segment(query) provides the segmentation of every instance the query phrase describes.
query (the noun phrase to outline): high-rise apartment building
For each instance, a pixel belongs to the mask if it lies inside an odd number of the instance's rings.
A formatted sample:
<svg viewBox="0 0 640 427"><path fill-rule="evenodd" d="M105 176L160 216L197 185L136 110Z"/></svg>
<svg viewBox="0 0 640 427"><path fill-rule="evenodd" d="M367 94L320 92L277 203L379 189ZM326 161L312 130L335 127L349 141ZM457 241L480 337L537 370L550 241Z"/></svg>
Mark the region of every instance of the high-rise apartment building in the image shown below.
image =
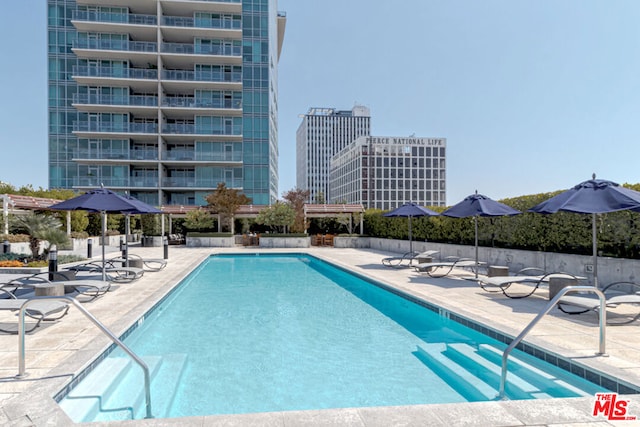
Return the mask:
<svg viewBox="0 0 640 427"><path fill-rule="evenodd" d="M329 170L331 157L361 136L370 134L371 122L370 112L368 108L363 106L356 106L351 110L343 111L332 108L312 108L304 115L296 136L296 184L299 189L310 191L310 201L314 202L323 199L329 203Z"/></svg>
<svg viewBox="0 0 640 427"><path fill-rule="evenodd" d="M49 188L91 189L101 184L116 191L124 191L152 205L204 205L204 198L222 181L229 188L239 189L257 204L268 204L276 200L278 192L277 64L284 33L285 15L277 12L275 0L48 0L49 178Z"/></svg>
<svg viewBox="0 0 640 427"><path fill-rule="evenodd" d="M330 198L331 202L360 203L365 207L386 210L394 209L409 201L424 206L446 206L446 138L386 137L364 136L358 138L355 142L342 150L332 158L330 170Z"/></svg>

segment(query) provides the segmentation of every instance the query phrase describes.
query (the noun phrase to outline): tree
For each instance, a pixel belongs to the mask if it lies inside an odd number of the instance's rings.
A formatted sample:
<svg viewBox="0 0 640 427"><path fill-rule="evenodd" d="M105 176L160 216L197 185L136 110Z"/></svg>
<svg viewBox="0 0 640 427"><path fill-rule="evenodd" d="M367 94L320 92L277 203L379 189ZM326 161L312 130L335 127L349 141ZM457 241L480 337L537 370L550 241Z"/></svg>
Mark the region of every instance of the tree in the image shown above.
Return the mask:
<svg viewBox="0 0 640 427"><path fill-rule="evenodd" d="M184 226L192 230L200 231L213 228L214 220L209 212L204 209L201 208L187 212L186 217L184 222Z"/></svg>
<svg viewBox="0 0 640 427"><path fill-rule="evenodd" d="M296 214L292 207L288 204L279 201L274 204L263 209L256 218L256 223L268 226L277 231L286 232L286 228L290 226L294 223Z"/></svg>
<svg viewBox="0 0 640 427"><path fill-rule="evenodd" d="M251 199L238 190L234 189L230 189L226 187L225 183L219 183L216 189L213 193L205 197L205 199L212 210L220 215L221 223L229 225L229 229L233 234L233 220L235 212L239 206L249 204L251 203Z"/></svg>
<svg viewBox="0 0 640 427"><path fill-rule="evenodd" d="M33 214L18 216L13 220L12 228L19 232L23 232L29 235L29 244L33 259L39 259L40 242L50 237L54 240L56 244L67 244L68 238L61 228L61 224L59 220L52 216ZM60 241L62 238L60 232L64 235L64 240ZM53 230L58 230L60 233L57 233Z"/></svg>
<svg viewBox="0 0 640 427"><path fill-rule="evenodd" d="M310 195L310 190L303 190L296 187L294 189L284 193L283 198L288 201L296 214L294 222L291 227L291 231L295 233L303 233L308 228L308 224L305 223L304 210L304 206Z"/></svg>

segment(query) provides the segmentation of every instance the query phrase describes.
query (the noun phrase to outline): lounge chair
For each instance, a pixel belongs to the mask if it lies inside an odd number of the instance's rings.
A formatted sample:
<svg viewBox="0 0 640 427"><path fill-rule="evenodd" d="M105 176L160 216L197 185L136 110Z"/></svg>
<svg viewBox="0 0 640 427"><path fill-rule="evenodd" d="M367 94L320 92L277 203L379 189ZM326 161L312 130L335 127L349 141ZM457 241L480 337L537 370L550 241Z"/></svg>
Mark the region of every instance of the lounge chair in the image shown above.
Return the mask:
<svg viewBox="0 0 640 427"><path fill-rule="evenodd" d="M533 294L541 285L549 283L550 279L555 278L573 279L579 280L583 278L567 273L558 272L552 273L548 273L541 269L535 268L526 268L521 270L512 276L500 276L481 278L477 281L482 289L488 292L501 292L506 296L513 299L518 299L527 297ZM530 285L525 288L513 286L518 284Z"/></svg>
<svg viewBox="0 0 640 427"><path fill-rule="evenodd" d="M389 267L408 267L412 266L413 262L421 258L430 258L434 255L439 253L439 251L433 250L430 250L420 253L414 251L405 253L400 256L382 258L382 264Z"/></svg>
<svg viewBox="0 0 640 427"><path fill-rule="evenodd" d="M426 273L431 277L438 278L447 276L453 273L455 269L468 269L472 272L475 272L476 268L485 267L487 263L481 262L477 262L474 260L466 258L461 258L457 259L454 257L449 257L444 261L433 262L425 263L421 263L414 266L416 271L422 273Z"/></svg>
<svg viewBox="0 0 640 427"><path fill-rule="evenodd" d="M30 303L25 311L25 315L36 320L36 323L30 328L26 328L24 332L31 332L40 325L42 321L57 320L66 315L69 309L69 305L61 301L43 299L39 300ZM24 304L33 299L17 298L10 292L4 289L0 288L0 310L17 311L21 309ZM1 332L12 334L17 334L18 330L17 325L15 330L11 329L5 329L0 327Z"/></svg>
<svg viewBox="0 0 640 427"><path fill-rule="evenodd" d="M123 267L117 266L109 260L105 260L105 274L107 279L111 282L126 283L134 281L142 277L144 273L144 269L135 267ZM66 269L78 272L98 273L102 273L102 263L100 262L93 261L69 267Z"/></svg>
<svg viewBox="0 0 640 427"><path fill-rule="evenodd" d="M607 324L612 325L621 325L630 323L640 318L640 284L632 282L621 281L612 283L603 288L602 291L605 295L607 308L616 308L624 306L632 307L625 313L617 313L614 319L608 313L607 320ZM598 311L600 308L600 300L592 293L573 293L563 296L558 302L557 307L563 312L569 314L580 314L592 311Z"/></svg>
<svg viewBox="0 0 640 427"><path fill-rule="evenodd" d="M68 271L62 272L50 272L36 273L32 275L16 278L6 283L2 284L3 289L10 292L14 295L18 295L20 290L25 289L29 291L34 291L39 287L58 283L63 285L65 295L70 294L75 294L86 298L82 302L90 301L109 292L118 288L109 282L98 280L81 280L69 279Z"/></svg>
<svg viewBox="0 0 640 427"><path fill-rule="evenodd" d="M157 258L144 258L136 254L128 253L128 260L129 266L134 266L140 268L142 268L146 271L150 272L154 272L159 271L166 267L167 261L163 259ZM114 267L116 263L122 263L122 266L125 267L127 263L127 259L121 256L109 259L110 264Z"/></svg>

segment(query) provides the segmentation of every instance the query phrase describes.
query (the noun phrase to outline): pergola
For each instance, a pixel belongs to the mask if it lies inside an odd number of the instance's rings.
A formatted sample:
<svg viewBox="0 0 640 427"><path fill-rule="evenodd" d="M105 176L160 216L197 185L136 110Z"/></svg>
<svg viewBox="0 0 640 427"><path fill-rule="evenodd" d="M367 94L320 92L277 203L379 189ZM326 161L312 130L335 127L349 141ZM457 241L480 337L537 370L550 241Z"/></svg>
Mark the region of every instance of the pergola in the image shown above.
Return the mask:
<svg viewBox="0 0 640 427"><path fill-rule="evenodd" d="M3 230L3 234L9 234L8 214L11 213L16 215L25 214L33 211L48 210L48 207L61 201L56 199L42 198L11 194L2 194ZM70 228L70 221L68 221L68 228Z"/></svg>
<svg viewBox="0 0 640 427"><path fill-rule="evenodd" d="M334 218L343 215L349 215L350 225L353 223L354 215L357 214L361 214L365 212L363 205L359 204L304 204L305 225L308 218L329 217ZM363 228L363 215L360 215L360 231L362 234Z"/></svg>
<svg viewBox="0 0 640 427"><path fill-rule="evenodd" d="M4 228L4 234L8 234L8 217L9 213L16 214L25 214L31 211L47 210L52 205L60 202L61 200L11 194L2 194ZM330 217L335 218L344 215L349 215L351 225L353 223L354 215L364 213L364 207L360 204L304 204L304 213L305 225L308 218ZM183 217L190 211L202 208L201 206L165 205L160 207L161 212L170 216ZM238 207L234 215L235 218L254 218L269 205L243 205ZM70 234L70 211L67 211L67 233ZM360 214L360 229L362 232L363 226L363 218ZM164 214L162 217L162 228L164 231ZM169 221L169 233L171 233L171 221ZM218 223L220 228L220 216L218 213Z"/></svg>

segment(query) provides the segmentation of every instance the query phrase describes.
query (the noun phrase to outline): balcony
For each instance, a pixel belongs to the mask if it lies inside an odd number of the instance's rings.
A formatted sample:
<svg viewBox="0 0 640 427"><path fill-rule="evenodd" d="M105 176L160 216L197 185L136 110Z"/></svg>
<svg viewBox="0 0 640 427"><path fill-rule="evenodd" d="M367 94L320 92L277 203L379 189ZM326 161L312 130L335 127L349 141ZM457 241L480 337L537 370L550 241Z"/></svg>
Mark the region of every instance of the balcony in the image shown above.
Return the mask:
<svg viewBox="0 0 640 427"><path fill-rule="evenodd" d="M218 182L216 179L206 179L191 177L167 177L162 179L162 186L169 188L215 188ZM243 183L241 179L231 179L224 181L228 188L242 188Z"/></svg>
<svg viewBox="0 0 640 427"><path fill-rule="evenodd" d="M89 77L114 78L123 79L136 79L153 80L157 81L158 75L158 69L124 68L107 67L89 66L73 66L73 74L74 78Z"/></svg>
<svg viewBox="0 0 640 427"><path fill-rule="evenodd" d="M131 176L129 186L132 188L157 188L159 180L158 177L141 177Z"/></svg>
<svg viewBox="0 0 640 427"><path fill-rule="evenodd" d="M191 149L192 150L178 149L169 150L163 151L162 155L162 159L165 160L190 161L195 160L195 150Z"/></svg>
<svg viewBox="0 0 640 427"><path fill-rule="evenodd" d="M157 106L157 96L149 96L127 95L122 96L116 95L95 94L79 93L75 93L73 96L73 104L83 104L106 105L146 106Z"/></svg>
<svg viewBox="0 0 640 427"><path fill-rule="evenodd" d="M124 134L158 134L158 125L154 123L101 123L86 121L76 121L73 125L73 132L76 133L96 134L101 133Z"/></svg>
<svg viewBox="0 0 640 427"><path fill-rule="evenodd" d="M197 99L194 97L164 97L162 101L162 106L165 107L188 108L207 108L230 109L242 109L241 100L228 100L224 99L216 100L207 100Z"/></svg>
<svg viewBox="0 0 640 427"><path fill-rule="evenodd" d="M98 150L80 149L75 151L73 155L73 160L76 161L80 159L91 160L112 160L129 159L129 150Z"/></svg>
<svg viewBox="0 0 640 427"><path fill-rule="evenodd" d="M100 22L105 23L123 23L137 25L151 25L155 26L157 24L157 20L156 16L152 15L117 13L92 11L74 10L72 12L72 21Z"/></svg>
<svg viewBox="0 0 640 427"><path fill-rule="evenodd" d="M161 43L161 53L184 54L211 55L230 56L240 56L242 52L241 46L220 45L198 45L183 43Z"/></svg>
<svg viewBox="0 0 640 427"><path fill-rule="evenodd" d="M153 42L145 42L125 40L105 40L83 39L73 41L73 49L107 50L155 53L157 52L157 43Z"/></svg>
<svg viewBox="0 0 640 427"><path fill-rule="evenodd" d="M169 16L165 16L162 20L162 25L168 26L192 28L201 28L224 29L242 30L242 24L241 20L223 19L206 19L189 17Z"/></svg>
<svg viewBox="0 0 640 427"><path fill-rule="evenodd" d="M162 80L188 81L217 82L223 82L242 83L242 72L237 72L228 73L220 72L204 72L200 71L198 72L187 70L162 70Z"/></svg>
<svg viewBox="0 0 640 427"><path fill-rule="evenodd" d="M162 128L162 133L167 134L203 135L234 135L238 136L242 134L242 125L232 125L226 126L222 129L218 128L213 128L201 126L197 126L194 124L165 124Z"/></svg>
<svg viewBox="0 0 640 427"><path fill-rule="evenodd" d="M93 32L129 34L131 38L138 40L156 40L157 19L155 15L150 15L119 13L92 11L74 10L72 16L72 23L77 30L81 32Z"/></svg>
<svg viewBox="0 0 640 427"><path fill-rule="evenodd" d="M77 177L73 179L73 187L97 187L103 185L108 188L123 187L129 187L129 179L126 177L122 178L112 177L106 177L87 176L83 177Z"/></svg>

